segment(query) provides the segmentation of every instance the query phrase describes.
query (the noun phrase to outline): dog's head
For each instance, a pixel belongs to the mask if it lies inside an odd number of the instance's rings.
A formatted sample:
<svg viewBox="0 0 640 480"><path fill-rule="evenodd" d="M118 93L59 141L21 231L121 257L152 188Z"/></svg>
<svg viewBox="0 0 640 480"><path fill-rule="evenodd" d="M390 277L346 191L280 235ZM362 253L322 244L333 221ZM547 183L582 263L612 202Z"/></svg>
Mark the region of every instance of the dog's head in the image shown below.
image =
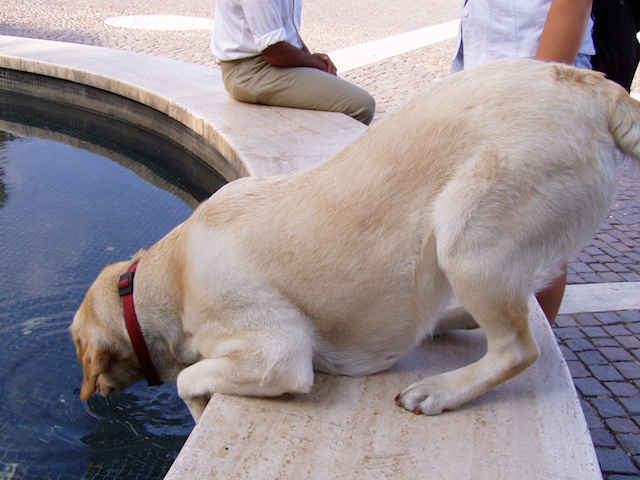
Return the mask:
<svg viewBox="0 0 640 480"><path fill-rule="evenodd" d="M133 262L129 261L110 265L104 268L88 291L72 322L70 329L76 348L77 357L83 368L83 377L80 398L85 401L96 391L104 396L121 391L144 378L126 331L122 304L118 290L118 279Z"/></svg>

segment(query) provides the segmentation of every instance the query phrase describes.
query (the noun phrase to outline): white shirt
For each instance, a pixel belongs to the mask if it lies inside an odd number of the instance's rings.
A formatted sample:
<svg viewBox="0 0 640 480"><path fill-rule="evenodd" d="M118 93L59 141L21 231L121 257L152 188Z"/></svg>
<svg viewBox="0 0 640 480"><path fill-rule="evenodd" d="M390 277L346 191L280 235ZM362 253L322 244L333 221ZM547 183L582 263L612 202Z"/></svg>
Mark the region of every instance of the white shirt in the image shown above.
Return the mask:
<svg viewBox="0 0 640 480"><path fill-rule="evenodd" d="M212 52L217 59L222 61L233 60L255 56L271 45L281 41L285 41L297 47L302 48L299 32L301 22L302 6L302 0L217 0L214 17L214 29L211 45Z"/></svg>
<svg viewBox="0 0 640 480"><path fill-rule="evenodd" d="M453 66L454 71L466 69L495 60L506 58L531 58L535 57L552 0L464 0L460 29ZM579 54L591 55L595 54L591 33L593 24L590 18Z"/></svg>

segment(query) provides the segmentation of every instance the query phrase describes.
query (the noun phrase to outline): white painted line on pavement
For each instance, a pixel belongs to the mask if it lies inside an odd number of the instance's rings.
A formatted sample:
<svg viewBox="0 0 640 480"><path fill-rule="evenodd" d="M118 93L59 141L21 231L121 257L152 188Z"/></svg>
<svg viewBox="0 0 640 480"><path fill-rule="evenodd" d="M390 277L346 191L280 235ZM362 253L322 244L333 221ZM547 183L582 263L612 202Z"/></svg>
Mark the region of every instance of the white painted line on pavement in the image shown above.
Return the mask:
<svg viewBox="0 0 640 480"><path fill-rule="evenodd" d="M146 30L169 31L202 30L211 30L214 22L210 18L174 15L135 15L131 16L110 17L105 20L105 24L116 27L134 29Z"/></svg>
<svg viewBox="0 0 640 480"><path fill-rule="evenodd" d="M426 27L381 39L364 43L330 52L329 55L340 73L374 63L398 55L455 37L459 28L459 19Z"/></svg>
<svg viewBox="0 0 640 480"><path fill-rule="evenodd" d="M607 283L567 285L565 295L559 313L566 314L600 312L627 310L640 310L640 282L620 282L616 283Z"/></svg>
<svg viewBox="0 0 640 480"><path fill-rule="evenodd" d="M459 27L459 19L429 26L411 31L333 51L329 55L340 72L344 72L373 63L445 40L452 38L457 34ZM113 27L144 30L169 31L200 30L213 30L213 20L209 18L174 15L132 15L106 18L104 23Z"/></svg>

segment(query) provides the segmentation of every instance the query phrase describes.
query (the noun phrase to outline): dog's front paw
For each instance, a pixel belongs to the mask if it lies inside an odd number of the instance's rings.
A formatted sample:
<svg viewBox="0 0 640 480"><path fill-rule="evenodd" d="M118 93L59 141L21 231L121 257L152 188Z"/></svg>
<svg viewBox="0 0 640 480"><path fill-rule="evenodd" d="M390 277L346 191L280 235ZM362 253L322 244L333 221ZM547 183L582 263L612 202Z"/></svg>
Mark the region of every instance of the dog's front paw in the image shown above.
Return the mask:
<svg viewBox="0 0 640 480"><path fill-rule="evenodd" d="M437 415L441 413L445 410L455 408L455 400L452 395L440 386L436 376L413 384L397 395L395 399L397 405L417 414L433 415Z"/></svg>

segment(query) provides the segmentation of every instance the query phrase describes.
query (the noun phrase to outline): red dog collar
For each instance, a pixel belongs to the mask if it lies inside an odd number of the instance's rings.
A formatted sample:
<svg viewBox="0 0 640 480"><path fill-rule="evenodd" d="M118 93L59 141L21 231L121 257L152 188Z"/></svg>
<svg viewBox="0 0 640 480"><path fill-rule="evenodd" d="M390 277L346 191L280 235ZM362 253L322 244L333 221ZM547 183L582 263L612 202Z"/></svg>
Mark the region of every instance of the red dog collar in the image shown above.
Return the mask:
<svg viewBox="0 0 640 480"><path fill-rule="evenodd" d="M153 364L136 315L133 297L133 288L135 272L139 263L136 261L127 272L120 277L118 284L119 293L122 298L125 318L125 322L134 352L141 366L143 374L150 386L159 385L162 383L156 370Z"/></svg>

